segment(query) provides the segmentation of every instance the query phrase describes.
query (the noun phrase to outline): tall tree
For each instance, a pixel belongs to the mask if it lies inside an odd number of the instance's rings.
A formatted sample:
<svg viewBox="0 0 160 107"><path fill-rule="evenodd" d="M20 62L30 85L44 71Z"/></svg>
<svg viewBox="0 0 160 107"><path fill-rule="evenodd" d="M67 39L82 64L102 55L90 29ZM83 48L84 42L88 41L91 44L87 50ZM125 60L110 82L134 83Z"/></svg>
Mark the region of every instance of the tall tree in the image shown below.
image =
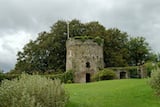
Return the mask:
<svg viewBox="0 0 160 107"><path fill-rule="evenodd" d="M34 71L39 71L43 72L51 70L56 70L54 71L63 70L64 72L65 67L65 63L66 51L65 44L67 37L67 29L66 31L67 26L65 21L58 21L58 22L54 24L51 28L51 31L47 33L48 32L43 32L39 34L38 38L34 41L30 41L28 44L27 43L23 49L23 52L18 52L18 56L17 63L15 69L31 73Z"/></svg>
<svg viewBox="0 0 160 107"><path fill-rule="evenodd" d="M129 42L128 45L129 52L130 56L130 62L128 62L132 65L138 65L144 63L145 60L146 62L147 58L148 54L149 56L149 52L150 50L149 45L146 41L144 37L134 37L136 38L131 37Z"/></svg>
<svg viewBox="0 0 160 107"><path fill-rule="evenodd" d="M45 32L39 33L38 38L35 40L30 42L24 46L23 51L18 52L17 57L18 55L17 62L15 69L16 71L32 73L35 71L42 72L42 73L48 71L58 71L60 70L65 71L66 55L66 51L67 29L67 22L62 20L60 20L51 26L50 32ZM129 37L127 33L123 32L116 28L106 30L105 27L97 22L82 23L78 20L74 19L75 20L70 21L69 25L70 27L70 37L81 36L90 36L95 37L99 36L100 38L104 39L104 60L106 67L111 66L113 67L118 66L126 66L132 62L137 64L140 61L144 60L144 56L148 53L149 49L147 44L144 38L138 37L140 38L131 38L129 41L128 37Z"/></svg>
<svg viewBox="0 0 160 107"><path fill-rule="evenodd" d="M104 45L104 60L107 68L109 65L109 67L122 66L127 66L128 54L127 44L128 42L128 37L127 33L123 32L122 33L119 29L115 28L111 29L113 28L109 29L106 31L106 35L104 39L105 39L104 42L105 40Z"/></svg>
<svg viewBox="0 0 160 107"><path fill-rule="evenodd" d="M100 36L98 37L104 38L105 34L106 36L106 31L105 27L98 22L96 21L91 21L93 22L86 23L85 26L86 26L85 33L86 36L90 36L95 37Z"/></svg>
<svg viewBox="0 0 160 107"><path fill-rule="evenodd" d="M44 32L40 33L38 37L35 41L31 41L27 44L24 47L22 52L18 52L17 64L16 65L15 70L26 71L24 72L32 73L33 71L37 71L44 72L50 70L56 70L54 71L63 70L64 72L65 68L66 56L66 43L65 45L67 38L67 22L62 20L59 20L52 26L50 32ZM104 36L105 28L97 22L93 22L85 24L81 23L79 20L73 19L75 20L70 21L69 25L70 29L70 37L81 36L83 36L87 35L88 36L96 34L97 37L97 35Z"/></svg>

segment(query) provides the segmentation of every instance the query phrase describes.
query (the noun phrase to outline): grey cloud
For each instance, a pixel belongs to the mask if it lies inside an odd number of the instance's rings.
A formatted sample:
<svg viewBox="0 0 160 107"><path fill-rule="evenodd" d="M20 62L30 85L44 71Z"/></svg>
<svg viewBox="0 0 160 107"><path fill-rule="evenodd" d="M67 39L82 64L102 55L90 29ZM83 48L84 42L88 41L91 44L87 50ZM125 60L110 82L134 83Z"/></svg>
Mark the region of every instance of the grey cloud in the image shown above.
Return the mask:
<svg viewBox="0 0 160 107"><path fill-rule="evenodd" d="M11 0L6 0L1 3L2 6L0 6L0 13L2 13L2 15L0 18L0 28L3 30L13 29L14 30L20 30L22 29L26 31L27 32L32 32L30 31L37 32L38 32L44 29L48 28L48 26L52 25L56 20L61 19L66 19L75 18L81 16L86 17L81 14L85 13L84 9L86 9L86 13L87 12L89 5L87 1L85 2L86 1L81 2L80 0L74 0L76 1L70 0L57 0L59 1L51 0L17 0L9 1Z"/></svg>
<svg viewBox="0 0 160 107"><path fill-rule="evenodd" d="M16 53L19 49L24 47L19 45L23 45L30 39L36 37L38 33L45 30L49 30L49 27L58 20L62 19L66 20L70 20L76 18L84 22L93 21L98 21L102 24L107 28L116 27L122 30L127 32L133 36L145 36L152 47L156 51L160 51L160 48L158 44L160 39L159 35L160 25L160 13L159 15L160 7L160 0L0 0L0 40L4 42L0 44L0 56L6 54L9 61L7 63L4 58L0 58L0 68L1 66L5 69L9 69L13 67L16 62ZM29 38L23 35L27 40L23 43L24 38L21 38L21 35L18 34L18 32L24 32L33 36ZM8 37L7 41L3 38L7 35ZM11 39L8 38L10 34ZM17 36L13 35L17 33ZM17 40L15 41L14 36Z"/></svg>
<svg viewBox="0 0 160 107"><path fill-rule="evenodd" d="M158 41L160 38L157 31L159 31L160 29L160 17L159 13L160 9L159 4L160 6L160 1L158 0L148 1L150 0L137 0L139 1L131 0L123 0L118 2L122 2L123 3L115 3L112 8L112 10L109 10L105 9L100 12L100 20L104 23L107 28L110 27L117 27L122 30L128 32L130 35L135 36L144 36L151 45L155 52L156 50L156 52L160 51L160 48L158 48ZM124 2L121 1L126 1Z"/></svg>
<svg viewBox="0 0 160 107"><path fill-rule="evenodd" d="M5 63L0 61L0 69L6 72L6 71L10 71L14 66L13 67L14 64L9 63Z"/></svg>
<svg viewBox="0 0 160 107"><path fill-rule="evenodd" d="M9 52L10 53L14 53L15 52L14 49L10 46L11 45L7 43L3 43L2 46L2 47L4 50L5 51Z"/></svg>

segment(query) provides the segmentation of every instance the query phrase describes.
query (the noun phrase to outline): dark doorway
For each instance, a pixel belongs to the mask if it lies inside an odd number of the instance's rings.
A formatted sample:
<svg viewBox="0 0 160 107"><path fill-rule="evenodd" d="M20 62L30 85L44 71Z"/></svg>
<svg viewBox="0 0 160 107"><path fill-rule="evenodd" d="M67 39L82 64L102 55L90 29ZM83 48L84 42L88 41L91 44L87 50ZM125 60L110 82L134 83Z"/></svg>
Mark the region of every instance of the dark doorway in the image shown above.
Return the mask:
<svg viewBox="0 0 160 107"><path fill-rule="evenodd" d="M126 77L126 72L120 72L120 79L125 79Z"/></svg>
<svg viewBox="0 0 160 107"><path fill-rule="evenodd" d="M88 73L86 73L86 82L90 82L91 81L90 78L90 74Z"/></svg>

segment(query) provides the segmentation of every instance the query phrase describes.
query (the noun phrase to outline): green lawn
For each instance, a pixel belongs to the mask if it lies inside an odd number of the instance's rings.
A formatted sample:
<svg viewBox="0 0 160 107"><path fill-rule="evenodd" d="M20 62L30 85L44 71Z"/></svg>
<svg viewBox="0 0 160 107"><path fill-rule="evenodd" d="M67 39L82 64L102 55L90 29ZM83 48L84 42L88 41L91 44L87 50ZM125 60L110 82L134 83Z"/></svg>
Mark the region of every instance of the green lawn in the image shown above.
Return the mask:
<svg viewBox="0 0 160 107"><path fill-rule="evenodd" d="M153 91L149 86L147 83L148 80L146 79L124 79L122 80L112 80L97 82L92 83L76 84L69 84L65 85L65 87L68 91L70 95L70 101L66 107L160 107L160 98L159 98L155 96Z"/></svg>

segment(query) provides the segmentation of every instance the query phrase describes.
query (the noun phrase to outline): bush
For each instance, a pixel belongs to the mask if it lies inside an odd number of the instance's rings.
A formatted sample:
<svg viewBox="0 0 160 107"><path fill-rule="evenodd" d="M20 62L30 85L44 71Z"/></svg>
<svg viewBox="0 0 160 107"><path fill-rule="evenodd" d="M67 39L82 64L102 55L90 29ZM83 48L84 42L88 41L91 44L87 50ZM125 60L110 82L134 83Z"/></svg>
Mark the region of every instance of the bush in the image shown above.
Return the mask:
<svg viewBox="0 0 160 107"><path fill-rule="evenodd" d="M5 80L5 76L1 71L0 73L0 83L4 78Z"/></svg>
<svg viewBox="0 0 160 107"><path fill-rule="evenodd" d="M151 76L151 72L155 69L156 69L156 64L155 64L152 62L148 62L144 64L145 70L146 68L147 76L150 77Z"/></svg>
<svg viewBox="0 0 160 107"><path fill-rule="evenodd" d="M73 82L74 76L73 72L74 71L70 70L64 73L62 78L62 82L67 83L73 83L74 81Z"/></svg>
<svg viewBox="0 0 160 107"><path fill-rule="evenodd" d="M99 45L103 44L104 40L102 39L98 36L95 38L94 37L94 42L95 42Z"/></svg>
<svg viewBox="0 0 160 107"><path fill-rule="evenodd" d="M128 69L126 69L129 73L130 74L130 78L140 78L140 75L138 71L138 67L128 67Z"/></svg>
<svg viewBox="0 0 160 107"><path fill-rule="evenodd" d="M62 79L64 74L58 74L52 75L54 74L50 75L43 75L46 77L53 80L58 79L60 79L62 83Z"/></svg>
<svg viewBox="0 0 160 107"><path fill-rule="evenodd" d="M102 69L104 70L100 71L93 75L92 80L93 81L106 80L111 80L116 78L116 75L114 71L110 69Z"/></svg>
<svg viewBox="0 0 160 107"><path fill-rule="evenodd" d="M53 80L55 79L59 79L64 83L73 83L74 81L73 82L74 75L72 70L68 70L70 71L66 71L66 72L62 74L51 75L47 75L45 76Z"/></svg>
<svg viewBox="0 0 160 107"><path fill-rule="evenodd" d="M0 73L0 82L3 80L7 79L8 80L12 80L19 77L21 75L19 74L10 74L4 73L6 74L2 73L4 74Z"/></svg>
<svg viewBox="0 0 160 107"><path fill-rule="evenodd" d="M151 73L151 77L149 82L151 87L152 88L153 88L158 96L160 96L160 69L158 68L159 69L155 70Z"/></svg>
<svg viewBox="0 0 160 107"><path fill-rule="evenodd" d="M64 107L68 100L68 95L65 91L63 86L60 81L59 79L53 81L53 80L42 77L38 75L29 75L23 74L17 79L15 79L11 81L7 80L2 81L0 88L0 107Z"/></svg>

